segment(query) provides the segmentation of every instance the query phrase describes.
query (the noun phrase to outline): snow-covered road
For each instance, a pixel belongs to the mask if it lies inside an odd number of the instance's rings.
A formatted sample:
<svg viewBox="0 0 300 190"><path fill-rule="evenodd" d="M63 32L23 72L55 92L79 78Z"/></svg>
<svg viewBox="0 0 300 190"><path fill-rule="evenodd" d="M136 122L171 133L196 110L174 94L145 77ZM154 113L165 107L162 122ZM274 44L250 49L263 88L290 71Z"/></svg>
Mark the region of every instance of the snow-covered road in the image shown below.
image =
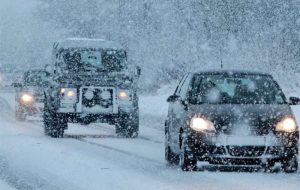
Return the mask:
<svg viewBox="0 0 300 190"><path fill-rule="evenodd" d="M201 189L209 190L220 189L268 189L273 190L277 189L300 190L300 173L295 174L252 172L246 171L238 173L225 171L219 172L213 171L183 172L177 168L167 167L164 160L164 145L163 122L166 106L162 101L156 104L154 100L161 99L165 100L167 93L157 97L150 96L141 98L141 122L140 137L136 139L124 139L115 137L113 126L94 124L88 127L76 125L71 125L63 139L53 139L44 136L41 122L18 122L14 119L13 106L13 93L0 93L0 190L7 189L9 184L11 188L20 189L87 189L91 190L108 189Z"/></svg>

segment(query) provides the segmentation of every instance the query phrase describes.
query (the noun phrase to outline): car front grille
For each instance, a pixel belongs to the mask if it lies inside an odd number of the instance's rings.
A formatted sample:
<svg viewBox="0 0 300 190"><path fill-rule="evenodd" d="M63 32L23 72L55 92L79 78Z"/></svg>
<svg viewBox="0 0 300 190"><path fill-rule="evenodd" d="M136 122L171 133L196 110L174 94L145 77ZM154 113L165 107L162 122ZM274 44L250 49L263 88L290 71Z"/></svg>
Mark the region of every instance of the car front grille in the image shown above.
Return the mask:
<svg viewBox="0 0 300 190"><path fill-rule="evenodd" d="M113 112L113 105L114 89L112 88L99 87L95 88L91 88L85 87L87 88L82 88L82 108L84 112L91 113L102 113Z"/></svg>
<svg viewBox="0 0 300 190"><path fill-rule="evenodd" d="M258 157L262 156L265 152L266 148L265 146L226 146L227 150L229 154L229 155L237 157Z"/></svg>

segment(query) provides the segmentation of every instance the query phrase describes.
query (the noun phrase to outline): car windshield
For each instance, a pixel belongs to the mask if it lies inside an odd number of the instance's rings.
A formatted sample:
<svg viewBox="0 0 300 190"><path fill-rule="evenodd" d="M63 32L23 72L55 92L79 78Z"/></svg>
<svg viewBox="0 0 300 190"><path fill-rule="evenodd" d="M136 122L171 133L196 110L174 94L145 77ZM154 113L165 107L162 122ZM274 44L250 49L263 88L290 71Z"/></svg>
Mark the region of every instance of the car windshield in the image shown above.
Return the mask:
<svg viewBox="0 0 300 190"><path fill-rule="evenodd" d="M77 71L79 71L83 69L85 70L108 71L119 71L123 70L126 66L125 62L126 60L126 55L125 51L119 50L106 50L86 49L73 49L69 50L64 50L61 55L62 55L63 62L65 63L68 70Z"/></svg>
<svg viewBox="0 0 300 190"><path fill-rule="evenodd" d="M244 74L234 75L214 74L209 75L195 75L189 95L190 102L193 104L200 104L204 103L215 104L286 104L286 99L282 91L279 87L277 83L269 76L263 75L256 75Z"/></svg>

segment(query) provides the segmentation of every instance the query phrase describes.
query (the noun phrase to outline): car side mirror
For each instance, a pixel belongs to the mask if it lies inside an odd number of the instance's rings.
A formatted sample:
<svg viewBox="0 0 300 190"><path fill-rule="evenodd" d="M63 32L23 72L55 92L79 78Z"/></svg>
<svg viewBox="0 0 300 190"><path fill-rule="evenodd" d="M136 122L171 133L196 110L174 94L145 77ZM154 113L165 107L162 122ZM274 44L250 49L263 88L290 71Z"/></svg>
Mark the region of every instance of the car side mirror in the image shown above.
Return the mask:
<svg viewBox="0 0 300 190"><path fill-rule="evenodd" d="M290 97L289 100L289 105L300 105L300 98L296 97Z"/></svg>
<svg viewBox="0 0 300 190"><path fill-rule="evenodd" d="M180 96L176 95L172 95L168 97L167 102L170 102L168 103L172 102L171 103L177 101L178 99L179 101Z"/></svg>
<svg viewBox="0 0 300 190"><path fill-rule="evenodd" d="M140 76L141 74L141 67L137 66L136 68L136 72L137 76Z"/></svg>
<svg viewBox="0 0 300 190"><path fill-rule="evenodd" d="M21 88L22 86L22 84L20 83L14 82L16 83L12 83L12 86L16 88Z"/></svg>

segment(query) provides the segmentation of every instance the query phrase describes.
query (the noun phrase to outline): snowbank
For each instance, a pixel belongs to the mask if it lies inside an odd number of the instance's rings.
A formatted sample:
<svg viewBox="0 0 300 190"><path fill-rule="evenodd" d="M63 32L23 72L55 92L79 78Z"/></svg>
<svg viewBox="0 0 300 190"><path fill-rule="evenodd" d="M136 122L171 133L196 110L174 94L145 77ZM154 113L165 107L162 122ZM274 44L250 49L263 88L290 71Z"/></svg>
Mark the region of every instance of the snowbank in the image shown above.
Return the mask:
<svg viewBox="0 0 300 190"><path fill-rule="evenodd" d="M13 188L9 186L9 185L4 182L0 180L0 189L3 190L13 190Z"/></svg>

